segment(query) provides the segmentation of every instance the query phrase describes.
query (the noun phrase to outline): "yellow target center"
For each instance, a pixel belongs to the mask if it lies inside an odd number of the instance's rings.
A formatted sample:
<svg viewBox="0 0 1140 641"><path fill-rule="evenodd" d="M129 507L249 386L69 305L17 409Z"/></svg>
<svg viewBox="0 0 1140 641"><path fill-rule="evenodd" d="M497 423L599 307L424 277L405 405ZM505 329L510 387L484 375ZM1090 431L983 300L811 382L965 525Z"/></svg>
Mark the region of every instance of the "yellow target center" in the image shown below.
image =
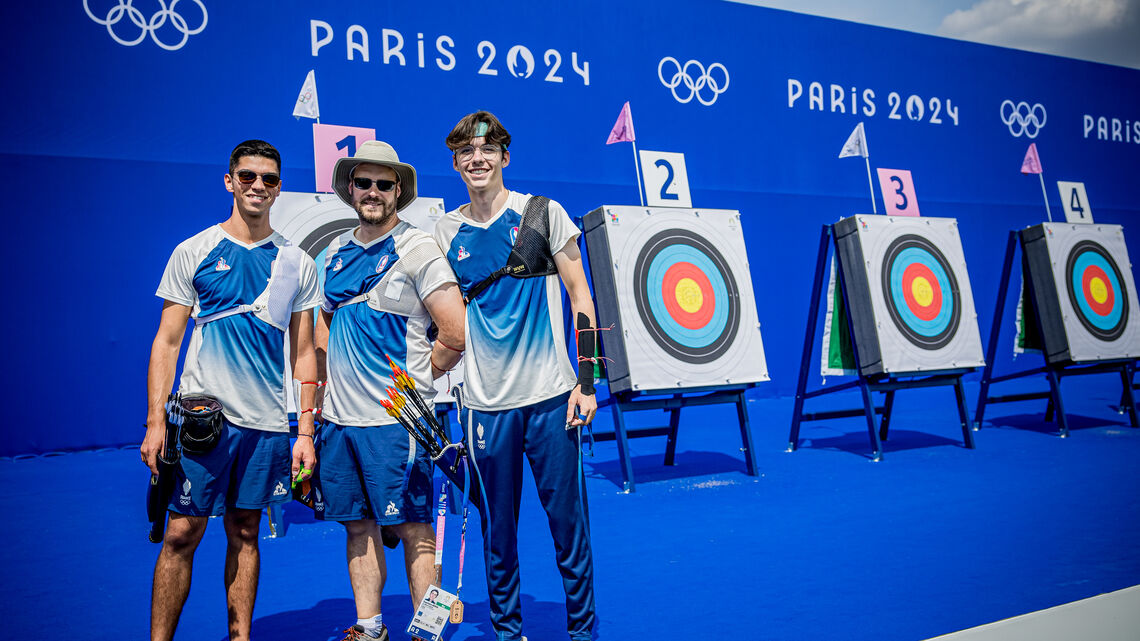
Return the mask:
<svg viewBox="0 0 1140 641"><path fill-rule="evenodd" d="M700 309L703 303L703 295L697 282L689 278L681 278L676 287L675 296L678 304L686 313L695 313Z"/></svg>
<svg viewBox="0 0 1140 641"><path fill-rule="evenodd" d="M1106 302L1108 298L1108 288L1106 283L1099 277L1095 277L1090 280L1089 287L1091 296L1097 304L1102 304Z"/></svg>
<svg viewBox="0 0 1140 641"><path fill-rule="evenodd" d="M934 297L933 289L929 281L923 277L918 277L913 280L911 287L911 292L914 299L921 307L928 307L933 303Z"/></svg>

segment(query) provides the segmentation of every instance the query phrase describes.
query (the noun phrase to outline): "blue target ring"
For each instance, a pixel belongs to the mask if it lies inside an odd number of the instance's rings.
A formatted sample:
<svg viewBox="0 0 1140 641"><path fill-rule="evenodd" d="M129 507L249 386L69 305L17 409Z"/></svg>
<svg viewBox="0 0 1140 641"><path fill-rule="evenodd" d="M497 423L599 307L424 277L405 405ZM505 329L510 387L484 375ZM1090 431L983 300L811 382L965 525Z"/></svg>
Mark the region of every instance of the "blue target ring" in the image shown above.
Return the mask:
<svg viewBox="0 0 1140 641"><path fill-rule="evenodd" d="M907 341L925 350L937 350L946 346L955 336L961 320L961 300L955 275L945 256L931 241L918 235L908 234L897 238L888 245L884 255L881 273L881 283L886 304L892 322ZM914 293L914 274L923 279L921 297Z"/></svg>
<svg viewBox="0 0 1140 641"><path fill-rule="evenodd" d="M1120 337L1126 328L1128 317L1128 293L1124 285L1120 270L1110 254L1099 244L1086 240L1076 244L1070 252L1066 268L1066 281L1068 293L1079 320L1088 331L1101 340L1112 341ZM1107 300L1097 300L1098 295L1111 297L1111 305ZM1094 281L1098 284L1094 287L1090 287Z"/></svg>
<svg viewBox="0 0 1140 641"><path fill-rule="evenodd" d="M652 236L643 246L634 262L633 273L634 297L639 316L653 341L667 354L681 361L694 364L709 363L721 357L732 346L739 327L741 313L738 287L729 264L711 242L694 232L682 229L666 229ZM692 309L685 309L678 300L666 300L663 291L676 285L678 272L686 276L686 288L699 290L699 297L685 301Z"/></svg>

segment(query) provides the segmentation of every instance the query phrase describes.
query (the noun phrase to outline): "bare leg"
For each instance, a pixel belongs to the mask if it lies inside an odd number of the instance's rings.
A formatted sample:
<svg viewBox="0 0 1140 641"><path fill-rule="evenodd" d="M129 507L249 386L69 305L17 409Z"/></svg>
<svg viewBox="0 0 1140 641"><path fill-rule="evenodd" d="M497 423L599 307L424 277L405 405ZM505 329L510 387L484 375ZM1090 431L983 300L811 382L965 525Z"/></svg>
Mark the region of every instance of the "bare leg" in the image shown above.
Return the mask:
<svg viewBox="0 0 1140 641"><path fill-rule="evenodd" d="M249 641L253 610L257 592L260 560L258 545L258 538L261 510L236 509L232 508L227 510L223 518L228 542L224 576L226 588L230 641Z"/></svg>
<svg viewBox="0 0 1140 641"><path fill-rule="evenodd" d="M405 562L413 607L417 606L435 579L434 567L435 535L431 525L423 523L404 523L388 527L401 539L404 548Z"/></svg>
<svg viewBox="0 0 1140 641"><path fill-rule="evenodd" d="M205 531L207 523L207 517L192 517L171 513L160 553L156 562L152 587L151 622L151 641L170 641L173 637L179 618L190 588L194 553Z"/></svg>
<svg viewBox="0 0 1140 641"><path fill-rule="evenodd" d="M381 612L381 595L386 577L386 569L379 528L375 521L369 519L344 522L347 536L346 549L349 575L355 601L357 617L361 619L373 617Z"/></svg>

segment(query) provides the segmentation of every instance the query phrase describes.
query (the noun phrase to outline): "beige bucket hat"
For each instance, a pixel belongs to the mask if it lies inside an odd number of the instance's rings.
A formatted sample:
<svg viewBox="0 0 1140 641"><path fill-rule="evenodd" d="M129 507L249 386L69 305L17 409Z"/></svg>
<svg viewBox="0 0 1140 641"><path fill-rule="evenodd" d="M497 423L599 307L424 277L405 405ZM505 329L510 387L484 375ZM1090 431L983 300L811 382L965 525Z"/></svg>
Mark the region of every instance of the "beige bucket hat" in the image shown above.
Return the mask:
<svg viewBox="0 0 1140 641"><path fill-rule="evenodd" d="M400 194L396 203L396 211L402 210L417 197L415 169L411 165L399 161L398 155L392 146L386 142L373 140L361 144L352 158L340 158L334 166L332 185L334 191L343 202L352 207L351 180L352 172L359 164L374 164L388 167L394 170L400 182Z"/></svg>

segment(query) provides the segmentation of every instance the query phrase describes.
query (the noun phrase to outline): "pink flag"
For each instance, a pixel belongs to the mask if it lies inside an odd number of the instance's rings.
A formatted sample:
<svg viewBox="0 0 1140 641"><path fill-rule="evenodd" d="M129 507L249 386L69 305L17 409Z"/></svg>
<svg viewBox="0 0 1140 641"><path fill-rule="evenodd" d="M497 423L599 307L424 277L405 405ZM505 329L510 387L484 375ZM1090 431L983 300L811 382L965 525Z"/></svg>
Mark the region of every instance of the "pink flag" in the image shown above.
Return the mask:
<svg viewBox="0 0 1140 641"><path fill-rule="evenodd" d="M607 145L618 142L631 142L635 141L634 129L629 102L627 101L623 106L618 118L613 127L606 142Z"/></svg>
<svg viewBox="0 0 1140 641"><path fill-rule="evenodd" d="M1043 174L1042 166L1040 161L1035 143L1031 143L1028 148L1020 171L1023 174Z"/></svg>

